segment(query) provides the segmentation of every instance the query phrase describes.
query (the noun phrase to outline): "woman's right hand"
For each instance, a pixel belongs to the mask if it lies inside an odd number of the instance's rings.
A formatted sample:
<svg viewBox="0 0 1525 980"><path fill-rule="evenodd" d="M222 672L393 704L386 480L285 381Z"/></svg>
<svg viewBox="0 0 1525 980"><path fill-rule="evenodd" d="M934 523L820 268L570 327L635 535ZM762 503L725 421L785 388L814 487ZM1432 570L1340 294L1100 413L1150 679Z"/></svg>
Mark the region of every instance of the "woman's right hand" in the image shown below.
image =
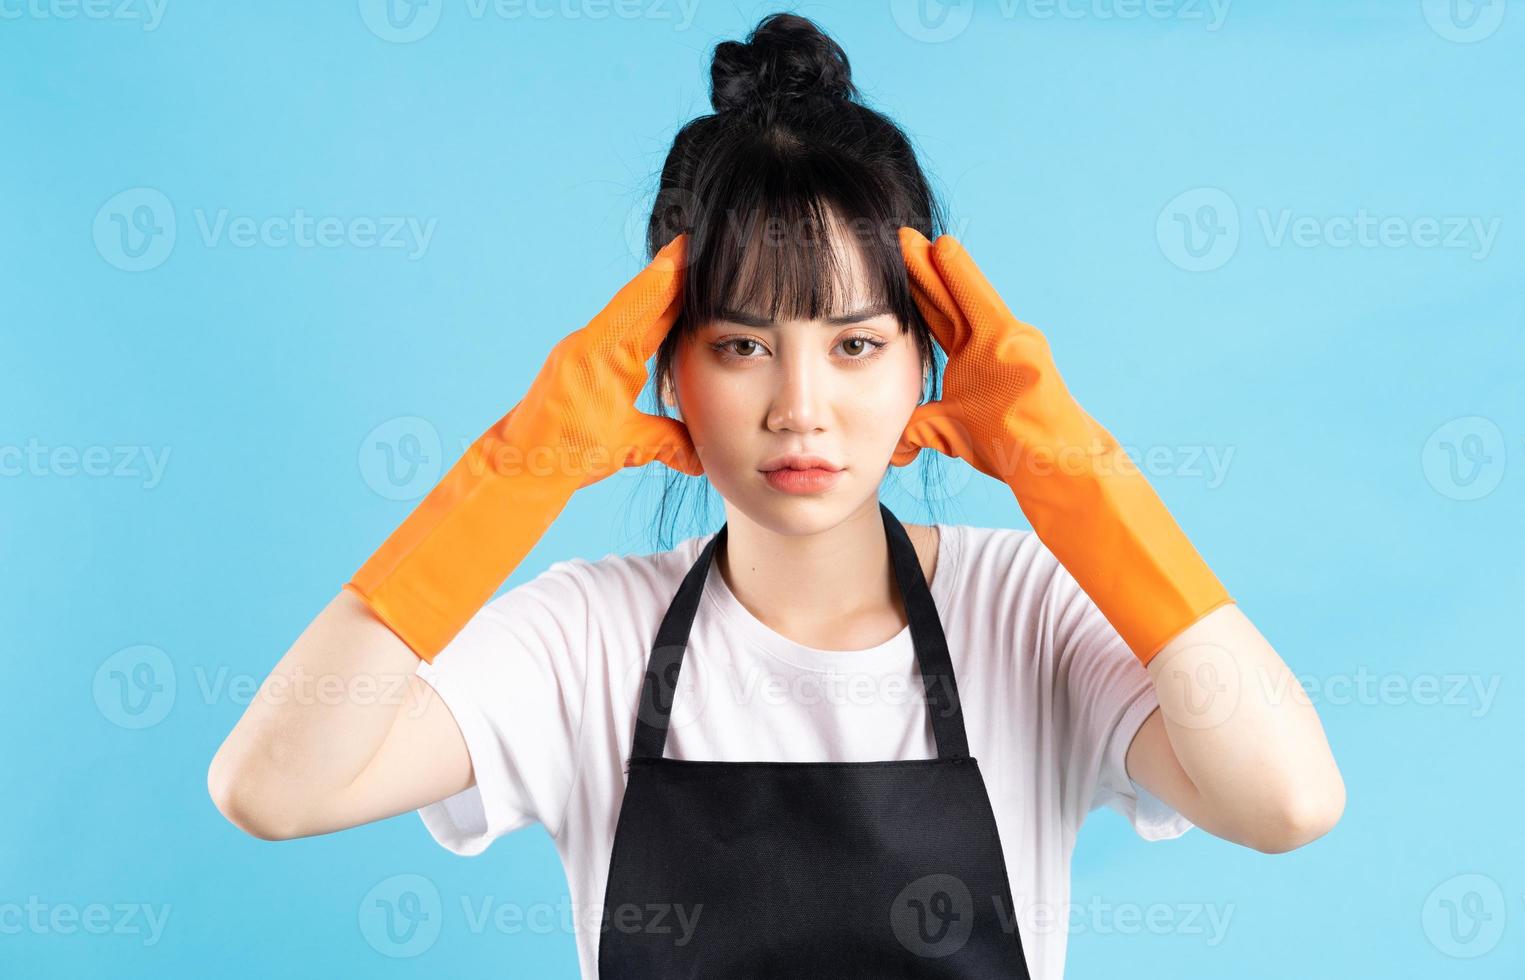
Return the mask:
<svg viewBox="0 0 1525 980"><path fill-rule="evenodd" d="M634 403L648 379L645 363L657 350L680 313L688 236L679 235L666 245L641 272L618 291L609 303L588 324L557 342L525 396L483 440L484 463L522 465L538 475L549 469L577 479L577 488L590 485L624 468L660 461L671 468L695 476L704 473L685 425L680 420L651 415L636 409Z"/></svg>
<svg viewBox="0 0 1525 980"><path fill-rule="evenodd" d="M557 342L523 398L491 428L482 434L346 585L421 658L431 661L502 584L577 491L625 467L656 461L694 476L703 472L685 425L680 420L650 415L635 408L635 400L648 380L645 362L655 353L680 313L687 256L685 234L668 243L588 324Z"/></svg>
<svg viewBox="0 0 1525 980"><path fill-rule="evenodd" d="M403 813L467 788L475 778L467 745L452 714L417 673L418 659L432 660L509 576L575 490L622 468L655 460L696 475L702 472L683 423L638 412L633 403L646 381L645 365L677 318L686 253L682 236L665 247L590 323L557 344L524 398L474 445L301 635L275 667L209 766L207 786L219 809L240 828L265 839L311 836ZM316 680L338 681L356 697L292 697Z"/></svg>

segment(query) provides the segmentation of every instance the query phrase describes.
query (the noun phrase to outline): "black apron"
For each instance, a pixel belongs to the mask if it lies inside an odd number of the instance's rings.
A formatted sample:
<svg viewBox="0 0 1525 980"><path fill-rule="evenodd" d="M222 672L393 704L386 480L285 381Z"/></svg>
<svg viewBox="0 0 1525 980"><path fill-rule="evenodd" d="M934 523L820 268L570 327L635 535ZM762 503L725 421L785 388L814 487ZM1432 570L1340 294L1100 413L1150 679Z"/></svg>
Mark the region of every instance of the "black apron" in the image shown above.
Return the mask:
<svg viewBox="0 0 1525 980"><path fill-rule="evenodd" d="M644 676L626 785L613 843L597 954L600 980L740 980L744 978L874 978L1029 978L994 814L978 765L969 754L957 689L941 622L912 544L899 520L879 504L924 686L937 758L856 762L712 761L663 759L670 713L686 646L715 549L727 538L723 525L686 575L660 626Z"/></svg>

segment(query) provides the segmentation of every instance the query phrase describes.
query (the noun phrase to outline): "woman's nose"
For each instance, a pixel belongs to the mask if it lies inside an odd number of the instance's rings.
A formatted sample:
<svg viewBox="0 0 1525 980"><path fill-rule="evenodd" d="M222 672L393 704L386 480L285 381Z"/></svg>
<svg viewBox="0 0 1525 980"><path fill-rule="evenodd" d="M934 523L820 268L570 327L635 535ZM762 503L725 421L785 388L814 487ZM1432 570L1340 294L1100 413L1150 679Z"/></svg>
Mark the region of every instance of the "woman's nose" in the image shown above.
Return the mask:
<svg viewBox="0 0 1525 980"><path fill-rule="evenodd" d="M816 363L811 357L786 355L780 358L781 365L777 373L777 385L769 411L768 428L776 430L811 431L820 428L826 417L824 399L828 397L829 379L826 371L827 365Z"/></svg>

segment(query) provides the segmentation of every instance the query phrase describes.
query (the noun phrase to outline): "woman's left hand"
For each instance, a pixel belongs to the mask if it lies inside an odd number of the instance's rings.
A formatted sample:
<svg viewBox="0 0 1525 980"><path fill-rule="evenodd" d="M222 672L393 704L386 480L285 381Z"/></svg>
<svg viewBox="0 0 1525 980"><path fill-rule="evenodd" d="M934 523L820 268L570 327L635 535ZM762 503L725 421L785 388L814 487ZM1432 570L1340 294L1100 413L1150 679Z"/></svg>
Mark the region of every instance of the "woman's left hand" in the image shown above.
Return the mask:
<svg viewBox="0 0 1525 980"><path fill-rule="evenodd" d="M949 360L943 378L941 399L916 407L891 460L894 465L908 465L924 447L964 460L988 475L1011 484L1038 451L1056 452L1081 440L1090 441L1095 425L1068 392L1053 361L1047 339L1040 331L1016 318L953 235L941 235L934 245L915 229L903 226L898 232L914 298Z"/></svg>
<svg viewBox="0 0 1525 980"><path fill-rule="evenodd" d="M960 244L947 234L932 243L912 228L898 229L915 299L949 358L941 399L915 408L891 461L903 466L924 446L958 457L1008 485L1037 536L1080 584L1146 666L1165 643L1213 609L1233 601L1180 528L1122 446L1074 400L1060 377L1043 334L1014 316Z"/></svg>

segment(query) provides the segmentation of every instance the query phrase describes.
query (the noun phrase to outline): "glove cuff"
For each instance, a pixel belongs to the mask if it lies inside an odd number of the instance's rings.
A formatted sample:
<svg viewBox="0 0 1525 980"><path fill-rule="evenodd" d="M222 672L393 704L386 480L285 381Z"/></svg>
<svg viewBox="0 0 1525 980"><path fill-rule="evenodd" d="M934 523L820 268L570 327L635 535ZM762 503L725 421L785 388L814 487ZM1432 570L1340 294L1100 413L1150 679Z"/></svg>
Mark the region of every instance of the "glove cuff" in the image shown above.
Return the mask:
<svg viewBox="0 0 1525 980"><path fill-rule="evenodd" d="M541 472L530 466L511 469L494 468L483 438L471 448L344 586L363 600L381 620L423 660L430 662L483 606L539 540L580 486L577 473Z"/></svg>
<svg viewBox="0 0 1525 980"><path fill-rule="evenodd" d="M1215 608L1234 601L1126 453L1109 440L1110 450L1079 456L1067 463L1060 457L1047 472L1035 469L1029 460L1006 480L1039 538L1071 574L1146 667L1165 644Z"/></svg>

